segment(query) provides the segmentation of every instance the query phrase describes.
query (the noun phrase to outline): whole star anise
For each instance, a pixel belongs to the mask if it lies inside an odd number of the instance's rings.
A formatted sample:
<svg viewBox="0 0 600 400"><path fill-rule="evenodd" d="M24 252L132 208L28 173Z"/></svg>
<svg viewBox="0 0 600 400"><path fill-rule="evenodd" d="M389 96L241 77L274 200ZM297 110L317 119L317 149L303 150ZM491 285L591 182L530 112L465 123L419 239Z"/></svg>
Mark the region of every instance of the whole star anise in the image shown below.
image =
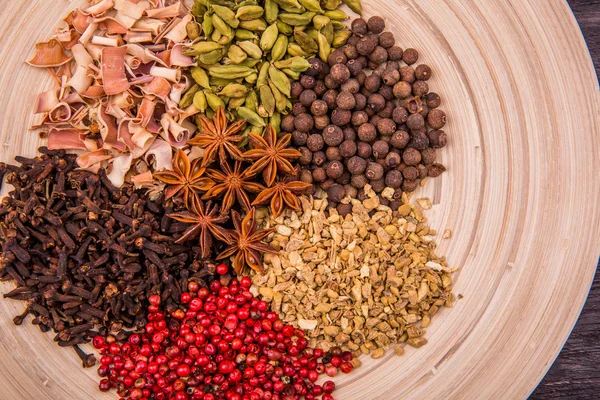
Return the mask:
<svg viewBox="0 0 600 400"><path fill-rule="evenodd" d="M221 166L226 163L229 156L237 160L243 160L243 155L237 145L243 138L238 134L246 123L246 120L241 120L229 125L223 108L219 107L216 112L212 121L204 116L198 116L201 124L201 132L187 143L205 149L204 156L202 160L201 166L205 167L215 161L218 155Z"/></svg>
<svg viewBox="0 0 600 400"><path fill-rule="evenodd" d="M213 205L210 201L205 204L200 200L194 199L191 205L190 211L168 214L169 217L181 222L192 224L176 242L180 244L199 236L199 242L201 250L201 257L206 258L210 256L212 250L213 238L229 244L231 239L228 230L220 226L230 218L228 216L219 214L219 207L215 204Z"/></svg>
<svg viewBox="0 0 600 400"><path fill-rule="evenodd" d="M191 206L193 198L199 199L199 192L205 192L216 183L207 177L203 177L206 168L201 167L201 160L197 159L190 162L187 156L182 150L178 150L174 158L172 171L167 170L154 173L154 177L167 184L165 191L165 199L167 200L175 196L180 196L188 210Z"/></svg>
<svg viewBox="0 0 600 400"><path fill-rule="evenodd" d="M235 161L233 171L228 161L221 166L221 170L210 169L205 172L217 183L203 195L202 199L211 199L222 198L221 213L227 214L236 201L239 203L246 212L250 211L251 205L247 192L254 193L259 193L265 189L262 185L254 181L253 176L248 168L242 172L243 163L239 161Z"/></svg>
<svg viewBox="0 0 600 400"><path fill-rule="evenodd" d="M230 244L222 253L217 256L217 260L225 259L234 255L233 267L236 273L240 276L246 264L255 271L262 273L264 272L262 254L267 253L277 254L277 251L268 245L262 242L274 229L256 230L255 209L253 208L242 220L239 214L234 209L232 212L232 219L235 229L229 232L230 238Z"/></svg>
<svg viewBox="0 0 600 400"><path fill-rule="evenodd" d="M312 185L304 182L293 180L293 178L285 178L277 181L273 186L266 189L259 194L252 204L253 205L260 205L267 204L270 200L270 206L272 214L276 217L280 215L284 208L285 205L295 210L300 210L300 204L298 195L305 193Z"/></svg>
<svg viewBox="0 0 600 400"><path fill-rule="evenodd" d="M254 133L250 133L248 137L250 145L254 148L242 154L246 160L250 160L254 162L249 173L256 174L263 170L263 177L267 186L272 186L274 182L278 172L287 175L294 175L294 168L289 161L301 157L301 153L295 149L287 148L291 139L291 134L287 134L278 139L276 130L270 124L265 129L263 137Z"/></svg>

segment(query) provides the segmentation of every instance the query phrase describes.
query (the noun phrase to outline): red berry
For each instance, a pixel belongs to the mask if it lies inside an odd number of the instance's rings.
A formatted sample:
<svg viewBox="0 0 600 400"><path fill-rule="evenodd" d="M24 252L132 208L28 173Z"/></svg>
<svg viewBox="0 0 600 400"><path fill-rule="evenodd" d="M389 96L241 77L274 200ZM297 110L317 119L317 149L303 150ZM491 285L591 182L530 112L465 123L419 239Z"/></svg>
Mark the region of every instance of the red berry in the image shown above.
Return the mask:
<svg viewBox="0 0 600 400"><path fill-rule="evenodd" d="M353 365L349 362L345 362L341 364L340 369L343 373L350 373L353 369Z"/></svg>
<svg viewBox="0 0 600 400"><path fill-rule="evenodd" d="M324 382L322 386L324 393L330 394L331 393L335 390L335 384L333 381L329 380L325 382Z"/></svg>
<svg viewBox="0 0 600 400"><path fill-rule="evenodd" d="M159 295L153 295L148 298L149 303L153 306L159 306L161 301L161 299Z"/></svg>
<svg viewBox="0 0 600 400"><path fill-rule="evenodd" d="M190 375L191 371L190 367L189 366L185 364L182 364L177 367L177 375L181 377L186 377Z"/></svg>
<svg viewBox="0 0 600 400"><path fill-rule="evenodd" d="M217 266L216 269L217 274L222 275L224 275L228 273L228 268L225 264L221 264Z"/></svg>

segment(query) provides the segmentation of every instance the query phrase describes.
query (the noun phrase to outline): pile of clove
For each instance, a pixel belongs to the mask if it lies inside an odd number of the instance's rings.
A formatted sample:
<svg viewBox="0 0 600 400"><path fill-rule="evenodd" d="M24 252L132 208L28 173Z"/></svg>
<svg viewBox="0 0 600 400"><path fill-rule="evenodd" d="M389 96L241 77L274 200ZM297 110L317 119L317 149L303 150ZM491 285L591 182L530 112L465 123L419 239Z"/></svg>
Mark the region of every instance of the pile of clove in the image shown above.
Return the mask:
<svg viewBox="0 0 600 400"><path fill-rule="evenodd" d="M28 302L24 313L14 318L14 323L20 325L29 314L33 322L44 332L52 330L56 333L54 340L61 346L74 346L86 367L93 365L95 360L81 351L77 345L88 342L93 336L111 333L122 339L126 337L125 329L137 329L146 325L145 313L150 295L159 295L168 312L176 308L181 294L192 280L204 288L214 273L214 265L196 258L199 249L174 243L189 226L167 217L174 207L160 198L151 200L128 184L118 188L113 187L103 169L97 174L77 169L76 156L41 147L40 156L33 158L16 157L19 166L0 164L0 173L6 173L6 181L15 188L0 202L0 240L2 247L0 262L0 280L16 282L17 287L3 297Z"/></svg>

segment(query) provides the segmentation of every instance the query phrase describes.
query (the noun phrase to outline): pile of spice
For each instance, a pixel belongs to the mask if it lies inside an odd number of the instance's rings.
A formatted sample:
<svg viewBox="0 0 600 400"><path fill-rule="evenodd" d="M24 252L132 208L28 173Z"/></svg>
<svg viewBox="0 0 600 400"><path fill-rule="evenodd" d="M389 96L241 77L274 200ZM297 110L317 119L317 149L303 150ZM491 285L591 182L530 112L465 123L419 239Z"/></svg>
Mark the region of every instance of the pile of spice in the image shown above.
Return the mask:
<svg viewBox="0 0 600 400"><path fill-rule="evenodd" d="M352 34L347 44L332 52L325 63L318 59L310 59L311 67L292 87L292 97L297 100L291 113L282 120L282 131L292 133L294 144L302 154L299 162L303 167L300 177L302 181L313 184L327 193L330 206L334 207L345 197L366 199L364 188L368 183L379 195L386 187L397 189L399 193L414 191L426 178L439 176L445 169L443 165L436 163L436 149L446 146L447 136L442 129L446 123L446 115L439 107L441 103L440 95L429 91L428 81L432 75L432 69L426 64L415 65L418 60L418 52L412 48L404 50L397 45L393 34L384 30L384 19L375 15L367 21L360 18L352 22ZM389 204L389 200L380 195L381 203ZM390 204L395 210L401 203L397 201Z"/></svg>
<svg viewBox="0 0 600 400"><path fill-rule="evenodd" d="M317 348L309 348L303 331L286 324L273 312L268 311L267 303L256 298L249 292L250 278L244 277L240 281L222 275L220 280L211 281L208 289L191 282L188 286L189 291L181 293L181 306L177 310L166 312L162 310L160 296L150 296L148 323L142 333L132 334L124 344L119 345L113 336L94 338L94 345L102 354L98 373L103 378L99 384L100 390L105 391L115 388L122 399L132 400L152 398L158 400L220 399L239 400L319 398L331 400L335 384L331 381L317 384L320 375L336 376L339 370L347 374L358 364L350 352L343 352L339 347L326 352ZM217 272L227 274L226 265L218 265Z"/></svg>
<svg viewBox="0 0 600 400"><path fill-rule="evenodd" d="M164 206L162 198L152 201L130 185L114 188L103 169L98 174L76 169L76 156L40 147L41 155L32 159L17 157L20 166L7 166L7 182L15 187L0 204L0 238L3 246L0 264L0 279L14 281L18 287L4 295L5 298L27 301L27 307L22 315L15 317L14 321L18 326L29 314L42 331L54 330L59 346L71 346L87 342L92 336L109 332L124 334L121 329L142 328L146 322L145 311L150 295L160 296L166 309L171 310L178 306L181 294L191 281L206 287L204 279L214 273L214 264L200 260L198 248L175 243L188 226L166 216L173 211L173 204Z"/></svg>
<svg viewBox="0 0 600 400"><path fill-rule="evenodd" d="M268 301L283 321L307 331L310 347L317 346L326 350L334 346L339 346L356 354L370 354L374 358L382 357L386 348L395 347L396 354L402 354L404 343L418 348L427 342L423 336L432 318L440 308L453 306L454 296L451 292L453 269L447 266L445 259L435 256L434 230L429 229L420 209L409 203L405 193L402 199L404 204L395 212L381 204L376 193L367 185L365 189L367 200L345 199L351 209L351 213L343 217L334 209L327 211L327 200L302 198L302 212L287 211L276 219L264 213L263 226L275 228L275 233L267 238L268 244L279 250L279 254L266 256L267 273L263 275L254 275L252 291ZM420 203L428 209L432 206L427 200L421 199ZM394 189L386 189L383 196L391 196Z"/></svg>

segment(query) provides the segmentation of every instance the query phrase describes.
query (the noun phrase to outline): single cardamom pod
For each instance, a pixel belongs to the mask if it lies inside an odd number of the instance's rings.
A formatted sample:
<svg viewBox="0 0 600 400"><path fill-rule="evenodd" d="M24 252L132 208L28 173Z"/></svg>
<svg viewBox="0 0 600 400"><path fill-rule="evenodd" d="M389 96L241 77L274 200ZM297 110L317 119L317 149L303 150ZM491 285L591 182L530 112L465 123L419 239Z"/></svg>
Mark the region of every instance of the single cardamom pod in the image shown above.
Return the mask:
<svg viewBox="0 0 600 400"><path fill-rule="evenodd" d="M289 25L294 26L301 26L309 24L316 13L312 12L306 12L302 14L282 13L279 14L279 19L283 22Z"/></svg>
<svg viewBox="0 0 600 400"><path fill-rule="evenodd" d="M281 93L269 78L268 83L271 90L275 99L277 111L286 115L288 114L291 109L291 101L288 105L288 99Z"/></svg>
<svg viewBox="0 0 600 400"><path fill-rule="evenodd" d="M352 34L351 30L345 29L343 30L339 30L334 33L334 37L332 42L332 46L333 48L337 48L341 47L346 44L347 41Z"/></svg>
<svg viewBox="0 0 600 400"><path fill-rule="evenodd" d="M207 41L203 41L192 45L192 46L182 48L182 53L187 56L195 56L209 53L213 51L221 49L223 46L217 43Z"/></svg>
<svg viewBox="0 0 600 400"><path fill-rule="evenodd" d="M260 59L248 58L241 63L239 65L248 67L253 68L261 61Z"/></svg>
<svg viewBox="0 0 600 400"><path fill-rule="evenodd" d="M253 73L244 78L244 81L248 83L249 84L254 85L256 82L258 78L258 74L256 73L257 72Z"/></svg>
<svg viewBox="0 0 600 400"><path fill-rule="evenodd" d="M292 8L301 9L302 7L298 0L274 0L276 3L283 7L287 7Z"/></svg>
<svg viewBox="0 0 600 400"><path fill-rule="evenodd" d="M279 35L271 51L271 57L272 61L277 61L282 59L285 55L287 51L288 40L287 36L283 35Z"/></svg>
<svg viewBox="0 0 600 400"><path fill-rule="evenodd" d="M347 29L347 26L343 22L334 20L331 20L331 22L335 30Z"/></svg>
<svg viewBox="0 0 600 400"><path fill-rule="evenodd" d="M327 10L331 10L329 11L335 10L342 4L342 0L322 0L321 4L324 9Z"/></svg>
<svg viewBox="0 0 600 400"><path fill-rule="evenodd" d="M263 85L259 88L260 100L261 104L266 111L268 116L272 115L275 109L275 99L273 93L268 85Z"/></svg>
<svg viewBox="0 0 600 400"><path fill-rule="evenodd" d="M349 18L346 13L343 10L338 9L334 10L327 11L323 14L333 20L343 21L348 19Z"/></svg>
<svg viewBox="0 0 600 400"><path fill-rule="evenodd" d="M301 73L293 70L289 68L285 68L285 69L280 70L284 73L291 79L296 81L300 79L300 77Z"/></svg>
<svg viewBox="0 0 600 400"><path fill-rule="evenodd" d="M227 79L234 79L243 78L249 75L256 70L249 67L237 65L219 65L211 67L208 71L210 76Z"/></svg>
<svg viewBox="0 0 600 400"><path fill-rule="evenodd" d="M321 33L325 36L329 44L331 44L333 40L334 35L334 31L333 26L330 21L329 23L324 26L322 30L321 28Z"/></svg>
<svg viewBox="0 0 600 400"><path fill-rule="evenodd" d="M200 90L200 86L197 84L192 85L181 98L179 104L180 108L186 108L192 104L194 99L195 94Z"/></svg>
<svg viewBox="0 0 600 400"><path fill-rule="evenodd" d="M331 48L329 43L326 38L322 33L318 32L319 57L320 57L322 61L327 62L329 56L331 52Z"/></svg>
<svg viewBox="0 0 600 400"><path fill-rule="evenodd" d="M202 19L206 11L206 7L202 4L200 2L196 1L192 7L191 10L191 14L198 19Z"/></svg>
<svg viewBox="0 0 600 400"><path fill-rule="evenodd" d="M272 24L264 31L261 37L260 42L260 48L265 52L271 50L274 44L277 39L279 32L276 24Z"/></svg>
<svg viewBox="0 0 600 400"><path fill-rule="evenodd" d="M319 0L299 0L299 2L306 10L311 11L322 13L324 12L321 8Z"/></svg>
<svg viewBox="0 0 600 400"><path fill-rule="evenodd" d="M269 120L269 124L272 125L276 132L279 133L281 132L281 114L278 112L274 112L271 116Z"/></svg>
<svg viewBox="0 0 600 400"><path fill-rule="evenodd" d="M194 95L193 102L194 106L203 114L206 110L208 105L207 104L207 100L204 92L200 91Z"/></svg>
<svg viewBox="0 0 600 400"><path fill-rule="evenodd" d="M247 21L257 19L263 16L265 9L259 6L247 5L249 6L243 6L239 8L236 13L237 19L241 21L243 20Z"/></svg>
<svg viewBox="0 0 600 400"><path fill-rule="evenodd" d="M222 36L234 36L234 33L232 27L225 22L219 15L215 14L213 14L213 22L214 28L220 32Z"/></svg>
<svg viewBox="0 0 600 400"><path fill-rule="evenodd" d="M216 112L217 111L219 107L223 107L225 110L225 105L223 100L218 96L210 92L205 90L204 92L205 94L208 106L211 109Z"/></svg>
<svg viewBox="0 0 600 400"><path fill-rule="evenodd" d="M304 31L305 33L317 43L318 43L318 32L320 32L313 27L307 27Z"/></svg>
<svg viewBox="0 0 600 400"><path fill-rule="evenodd" d="M229 103L228 101L227 107L231 110L236 109L240 107L244 104L245 100L245 98L243 97L239 97L235 98L230 98Z"/></svg>
<svg viewBox="0 0 600 400"><path fill-rule="evenodd" d="M275 23L278 17L279 9L277 3L276 4L274 0L265 0L265 6L264 4L265 13L265 17L266 21L270 24Z"/></svg>
<svg viewBox="0 0 600 400"><path fill-rule="evenodd" d="M331 20L330 18L324 15L316 15L313 19L313 25L316 30L320 30L328 24Z"/></svg>
<svg viewBox="0 0 600 400"><path fill-rule="evenodd" d="M295 29L294 32L294 39L297 44L302 48L302 50L309 54L315 54L318 50L318 45L315 40L312 39L306 32Z"/></svg>
<svg viewBox="0 0 600 400"><path fill-rule="evenodd" d="M219 38L218 43L224 45L224 46L232 42L234 38L234 35L222 35L220 39Z"/></svg>
<svg viewBox="0 0 600 400"><path fill-rule="evenodd" d="M347 5L352 11L360 15L362 15L362 5L360 0L343 0L343 3Z"/></svg>
<svg viewBox="0 0 600 400"><path fill-rule="evenodd" d="M237 110L238 115L242 118L247 120L251 125L261 127L267 126L263 118L255 112L246 107L239 107Z"/></svg>
<svg viewBox="0 0 600 400"><path fill-rule="evenodd" d="M294 43L289 43L288 46L287 53L291 56L309 57L311 55L310 54L304 51L298 44Z"/></svg>
<svg viewBox="0 0 600 400"><path fill-rule="evenodd" d="M270 63L269 62L265 62L260 66L257 82L257 87L268 84L267 83L267 81Z"/></svg>
<svg viewBox="0 0 600 400"><path fill-rule="evenodd" d="M264 19L253 19L255 20L245 21L240 21L239 28L245 29L251 31L263 31L267 28L267 24Z"/></svg>
<svg viewBox="0 0 600 400"><path fill-rule="evenodd" d="M218 42L222 37L223 36L220 30L216 29L215 28L210 36L210 40L213 42L218 43Z"/></svg>
<svg viewBox="0 0 600 400"><path fill-rule="evenodd" d="M302 57L293 57L280 61L274 62L274 66L280 69L288 68L296 72L303 72L310 68L310 64L308 60Z"/></svg>
<svg viewBox="0 0 600 400"><path fill-rule="evenodd" d="M202 24L202 30L207 37L212 34L214 26L213 25L212 19L212 15L207 12L206 14L205 12L204 18Z"/></svg>
<svg viewBox="0 0 600 400"><path fill-rule="evenodd" d="M210 89L210 86L209 79L208 75L204 69L199 67L192 67L190 71L193 79L197 83L201 86L206 89Z"/></svg>
<svg viewBox="0 0 600 400"><path fill-rule="evenodd" d="M251 57L257 59L261 59L263 55L262 51L259 46L254 43L250 41L240 41L242 42L237 42L237 45L247 54Z"/></svg>
<svg viewBox="0 0 600 400"><path fill-rule="evenodd" d="M249 89L245 86L241 84L235 83L230 83L224 87L218 94L221 96L232 98L244 97L247 93Z"/></svg>
<svg viewBox="0 0 600 400"><path fill-rule="evenodd" d="M257 91L252 90L247 94L245 104L244 102L245 107L253 111L257 110L258 102L258 96L256 92Z"/></svg>
<svg viewBox="0 0 600 400"><path fill-rule="evenodd" d="M224 53L223 50L215 50L215 51L198 56L196 60L202 66L206 66L218 63L224 57Z"/></svg>
<svg viewBox="0 0 600 400"><path fill-rule="evenodd" d="M241 48L236 45L231 45L229 48L227 56L233 64L239 64L244 61L247 57L247 55Z"/></svg>
<svg viewBox="0 0 600 400"><path fill-rule="evenodd" d="M290 98L291 84L289 78L283 72L278 69L273 65L269 65L269 77L271 82L276 86L278 90L286 96Z"/></svg>
<svg viewBox="0 0 600 400"><path fill-rule="evenodd" d="M190 39L194 40L200 37L201 32L201 28L195 21L191 21L186 24L186 31L187 35Z"/></svg>
<svg viewBox="0 0 600 400"><path fill-rule="evenodd" d="M232 28L237 28L239 25L239 21L236 17L235 13L230 9L226 7L214 4L211 4L212 9L217 16L219 17ZM224 32L221 33L225 34Z"/></svg>
<svg viewBox="0 0 600 400"><path fill-rule="evenodd" d="M277 19L276 23L278 27L280 33L281 33L288 36L293 34L293 27L283 22L279 19Z"/></svg>
<svg viewBox="0 0 600 400"><path fill-rule="evenodd" d="M256 34L251 31L244 29L239 28L235 30L235 36L237 40L253 40L257 38Z"/></svg>
<svg viewBox="0 0 600 400"><path fill-rule="evenodd" d="M211 89L219 91L220 90L229 84L235 82L235 80L218 77L211 77L210 79Z"/></svg>

